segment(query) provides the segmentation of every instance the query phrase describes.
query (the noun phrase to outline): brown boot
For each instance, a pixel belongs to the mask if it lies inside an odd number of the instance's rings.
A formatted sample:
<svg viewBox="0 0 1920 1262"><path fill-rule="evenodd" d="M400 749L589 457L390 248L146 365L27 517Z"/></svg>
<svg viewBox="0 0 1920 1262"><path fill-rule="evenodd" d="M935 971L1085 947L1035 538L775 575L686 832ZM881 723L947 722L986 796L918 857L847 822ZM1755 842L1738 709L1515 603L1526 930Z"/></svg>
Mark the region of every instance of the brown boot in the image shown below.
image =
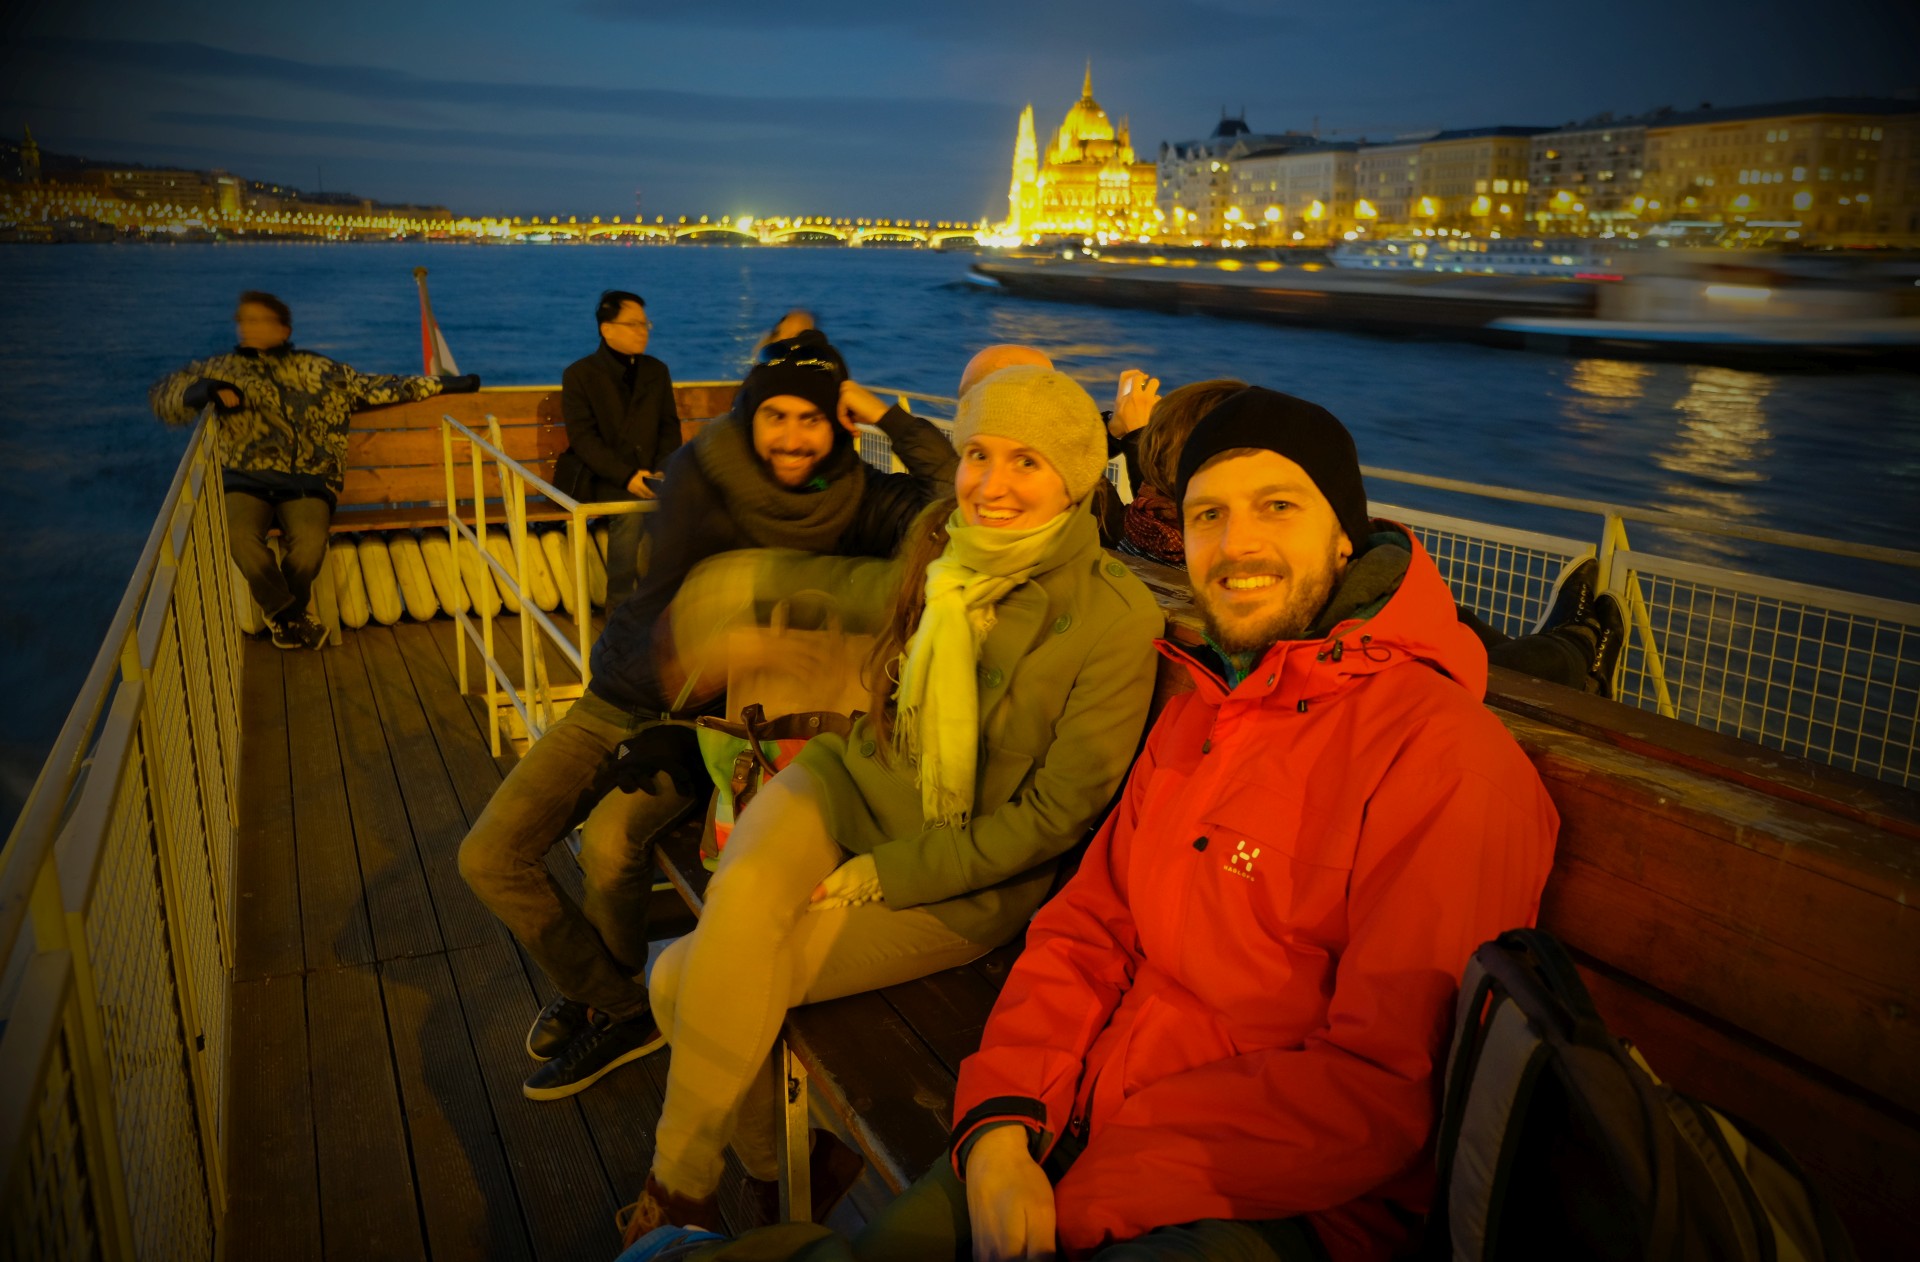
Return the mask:
<svg viewBox="0 0 1920 1262"><path fill-rule="evenodd" d="M865 1165L864 1158L830 1131L814 1127L810 1132L809 1177L812 1203L808 1221L822 1223L858 1179ZM780 1222L778 1180L766 1181L748 1178L747 1183L755 1198L763 1224Z"/></svg>
<svg viewBox="0 0 1920 1262"><path fill-rule="evenodd" d="M701 1198L686 1197L669 1192L649 1173L643 1192L635 1202L621 1208L616 1214L615 1225L622 1234L622 1248L629 1246L646 1234L663 1226L692 1227L724 1233L716 1194Z"/></svg>

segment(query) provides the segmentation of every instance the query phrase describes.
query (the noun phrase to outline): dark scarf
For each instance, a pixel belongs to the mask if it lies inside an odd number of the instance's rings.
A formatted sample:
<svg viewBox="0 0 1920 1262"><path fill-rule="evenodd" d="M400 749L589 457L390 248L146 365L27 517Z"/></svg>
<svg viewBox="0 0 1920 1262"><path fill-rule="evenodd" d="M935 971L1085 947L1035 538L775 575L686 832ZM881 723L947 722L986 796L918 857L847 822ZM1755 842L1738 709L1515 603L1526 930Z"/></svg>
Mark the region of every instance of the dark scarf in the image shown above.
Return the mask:
<svg viewBox="0 0 1920 1262"><path fill-rule="evenodd" d="M708 423L694 442L694 458L704 474L719 489L731 516L754 545L831 553L854 521L865 487L865 469L850 445L837 442L806 488L788 488L778 483L752 447L751 422L729 417Z"/></svg>
<svg viewBox="0 0 1920 1262"><path fill-rule="evenodd" d="M1125 542L1151 558L1173 566L1185 566L1185 557L1182 532L1178 524L1164 520L1152 510L1169 502L1150 485L1143 485L1125 510L1123 532Z"/></svg>

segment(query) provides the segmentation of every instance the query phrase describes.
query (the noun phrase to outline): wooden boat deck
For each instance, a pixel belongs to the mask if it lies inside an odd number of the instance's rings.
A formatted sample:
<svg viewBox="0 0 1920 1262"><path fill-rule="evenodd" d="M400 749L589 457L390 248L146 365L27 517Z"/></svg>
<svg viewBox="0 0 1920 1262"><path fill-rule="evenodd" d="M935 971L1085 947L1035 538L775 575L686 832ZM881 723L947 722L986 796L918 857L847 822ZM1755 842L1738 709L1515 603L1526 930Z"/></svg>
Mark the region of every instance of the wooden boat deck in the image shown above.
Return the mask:
<svg viewBox="0 0 1920 1262"><path fill-rule="evenodd" d="M245 643L242 799L238 841L232 1045L238 1063L229 1102L230 1199L221 1238L226 1259L611 1259L619 1249L611 1217L643 1184L669 1056L661 1052L568 1101L534 1104L519 1093L530 1064L522 1043L530 1017L552 995L544 977L462 882L456 848L514 759L489 755L483 698L461 696L452 667L456 627L443 619L349 632L343 645L321 653L284 653L257 639ZM735 1229L751 1225L732 1169L722 1199ZM551 867L563 886L578 891L578 869L558 850ZM510 616L495 634L519 635Z"/></svg>

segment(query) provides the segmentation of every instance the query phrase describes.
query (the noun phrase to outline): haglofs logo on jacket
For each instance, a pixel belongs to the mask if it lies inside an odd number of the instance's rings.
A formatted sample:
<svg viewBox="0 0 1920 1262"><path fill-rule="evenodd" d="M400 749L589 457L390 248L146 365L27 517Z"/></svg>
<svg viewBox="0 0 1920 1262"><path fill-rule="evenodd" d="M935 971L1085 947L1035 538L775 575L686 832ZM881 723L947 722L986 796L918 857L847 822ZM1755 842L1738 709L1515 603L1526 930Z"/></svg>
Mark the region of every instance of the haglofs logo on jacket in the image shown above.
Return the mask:
<svg viewBox="0 0 1920 1262"><path fill-rule="evenodd" d="M1253 865L1261 852L1258 846L1249 849L1249 842L1243 839L1237 843L1236 851L1230 856L1228 862L1223 866L1224 870L1248 880L1253 880Z"/></svg>

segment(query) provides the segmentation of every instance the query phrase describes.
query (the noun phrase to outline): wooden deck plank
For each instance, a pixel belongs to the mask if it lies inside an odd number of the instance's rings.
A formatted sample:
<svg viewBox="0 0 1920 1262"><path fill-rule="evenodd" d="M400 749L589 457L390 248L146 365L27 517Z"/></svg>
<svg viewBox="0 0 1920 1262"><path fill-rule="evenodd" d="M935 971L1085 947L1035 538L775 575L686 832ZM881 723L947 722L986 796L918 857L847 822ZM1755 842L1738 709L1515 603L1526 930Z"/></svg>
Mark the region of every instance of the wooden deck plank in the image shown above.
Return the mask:
<svg viewBox="0 0 1920 1262"><path fill-rule="evenodd" d="M477 1061L449 960L439 955L389 961L382 968L382 989L429 1249L436 1262L463 1259L486 1259L513 1262L534 1257L480 1065Z"/></svg>
<svg viewBox="0 0 1920 1262"><path fill-rule="evenodd" d="M328 1259L422 1259L426 1256L405 1123L398 1096L378 972L372 965L310 972L307 983L315 1136L318 1164L323 1239Z"/></svg>
<svg viewBox="0 0 1920 1262"><path fill-rule="evenodd" d="M488 751L485 741L484 719L457 690L451 667L442 655L438 635L431 624L402 624L391 631L408 669L456 797L468 822L477 818L502 778L502 771Z"/></svg>
<svg viewBox="0 0 1920 1262"><path fill-rule="evenodd" d="M229 1202L220 1235L221 1256L229 1262L246 1262L269 1257L290 1262L319 1262L321 1255L320 1208L311 1096L304 980L297 975L237 981L232 988L230 1037L235 1050L244 1049L245 1063L231 1074L227 1116L229 1159ZM254 683L253 660L248 661L249 683Z"/></svg>
<svg viewBox="0 0 1920 1262"><path fill-rule="evenodd" d="M249 638L243 642L242 758L239 779L239 813L236 831L235 978L248 979L298 973L304 965L300 895L294 839L295 823L282 660L285 655L265 641Z"/></svg>
<svg viewBox="0 0 1920 1262"><path fill-rule="evenodd" d="M449 949L473 946L498 936L503 929L466 885L458 870L458 849L470 823L402 649L397 629L369 628L359 634L381 724L387 734L403 800L444 945Z"/></svg>
<svg viewBox="0 0 1920 1262"><path fill-rule="evenodd" d="M336 650L323 653L345 786L368 915L378 959L417 955L441 949L440 933L396 773L395 760L363 658L364 635L354 635Z"/></svg>
<svg viewBox="0 0 1920 1262"><path fill-rule="evenodd" d="M305 962L310 969L370 963L375 955L360 877L324 665L319 653L292 653L285 657L287 734L289 744Z"/></svg>
<svg viewBox="0 0 1920 1262"><path fill-rule="evenodd" d="M523 1049L528 1022L537 1009L536 996L509 940L505 939L447 955L493 1111L509 1158L513 1178L536 1257L560 1262L611 1257L619 1251L612 1218L619 1203L605 1173L577 1101L533 1102L521 1095L520 1086L533 1065Z"/></svg>
<svg viewBox="0 0 1920 1262"><path fill-rule="evenodd" d="M465 731L455 721L456 712L465 714L462 722L477 729L481 751L488 752L487 722L485 694L486 676L476 650L469 644L467 656L468 688L464 693L458 688L457 637L461 635L459 628L449 619L438 619L431 623L417 625L421 644L431 650L439 665L435 668L424 652L409 661L422 697L433 702L428 711L437 721L453 724L448 731ZM513 766L514 756L508 748L498 760L488 753L496 783ZM430 690L427 680L444 679L444 684Z"/></svg>

